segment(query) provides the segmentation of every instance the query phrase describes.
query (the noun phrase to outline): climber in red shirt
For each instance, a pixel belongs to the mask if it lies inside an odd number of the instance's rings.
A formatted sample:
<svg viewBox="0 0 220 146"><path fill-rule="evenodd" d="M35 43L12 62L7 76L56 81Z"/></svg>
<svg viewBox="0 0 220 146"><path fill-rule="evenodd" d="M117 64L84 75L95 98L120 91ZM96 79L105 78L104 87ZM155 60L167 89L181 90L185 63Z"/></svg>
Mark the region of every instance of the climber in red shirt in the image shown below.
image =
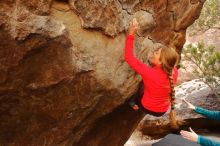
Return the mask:
<svg viewBox="0 0 220 146"><path fill-rule="evenodd" d="M139 98L136 102L133 107L135 110L142 109L147 113L156 116L161 116L168 110L171 104L171 126L172 122L176 122L173 114L175 96L174 89L174 84L176 83L178 72L177 68L175 67L178 61L179 57L178 53L173 48L164 46L161 47L153 53L152 57L149 60L152 66L147 65L142 63L142 62L135 58L133 51L133 47L134 35L136 32L138 25L136 19L134 19L130 26L129 33L126 39L125 50L125 59L132 69L136 71L142 77L144 85L144 92L143 96Z"/></svg>

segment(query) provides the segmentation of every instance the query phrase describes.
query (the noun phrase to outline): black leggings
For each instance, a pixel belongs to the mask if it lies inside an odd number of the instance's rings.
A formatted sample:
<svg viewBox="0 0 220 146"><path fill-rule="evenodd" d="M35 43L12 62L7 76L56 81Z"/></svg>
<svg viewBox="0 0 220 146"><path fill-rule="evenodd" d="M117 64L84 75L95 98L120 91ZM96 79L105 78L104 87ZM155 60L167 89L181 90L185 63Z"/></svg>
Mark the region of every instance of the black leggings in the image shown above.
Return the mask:
<svg viewBox="0 0 220 146"><path fill-rule="evenodd" d="M143 99L144 91L144 85L143 80L142 80L139 85L139 87L138 91L137 96L132 98L132 101L136 103L134 104L137 104L139 108L139 110L140 110L146 113L147 114L153 115L154 116L159 117L165 114L167 112L154 112L147 109L143 107L142 103L141 102L142 97Z"/></svg>

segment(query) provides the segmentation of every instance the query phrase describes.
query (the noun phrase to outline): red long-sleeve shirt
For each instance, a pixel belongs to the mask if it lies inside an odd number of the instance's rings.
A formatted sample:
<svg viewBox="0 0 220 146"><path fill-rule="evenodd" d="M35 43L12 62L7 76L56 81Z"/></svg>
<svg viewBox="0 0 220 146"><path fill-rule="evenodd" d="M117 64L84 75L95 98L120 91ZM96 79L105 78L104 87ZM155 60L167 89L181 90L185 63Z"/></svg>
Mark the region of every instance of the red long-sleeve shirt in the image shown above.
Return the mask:
<svg viewBox="0 0 220 146"><path fill-rule="evenodd" d="M143 64L142 62L135 58L133 51L133 46L134 36L130 35L128 35L126 39L125 50L125 59L126 61L130 66L132 68L139 74L140 74L143 79L144 85L144 94L142 99L141 102L144 108L154 112L166 112L168 109L170 105L169 95L171 90L169 81L168 76L161 68L162 67L158 66L151 67L146 64ZM178 74L178 71L176 67L174 67L173 71L173 75L174 85L176 82Z"/></svg>

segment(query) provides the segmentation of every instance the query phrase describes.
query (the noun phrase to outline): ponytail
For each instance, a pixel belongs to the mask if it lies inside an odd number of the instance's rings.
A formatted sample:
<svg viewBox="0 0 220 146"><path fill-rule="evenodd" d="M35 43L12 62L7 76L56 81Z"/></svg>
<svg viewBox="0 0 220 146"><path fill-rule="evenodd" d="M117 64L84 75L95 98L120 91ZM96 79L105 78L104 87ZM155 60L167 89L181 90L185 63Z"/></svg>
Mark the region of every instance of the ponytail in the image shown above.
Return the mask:
<svg viewBox="0 0 220 146"><path fill-rule="evenodd" d="M176 115L174 110L175 106L175 94L174 85L173 81L172 70L168 73L168 76L170 84L171 91L170 94L170 100L169 98L171 105L171 109L169 114L170 124L171 128L175 129L179 129L179 127L176 119Z"/></svg>
<svg viewBox="0 0 220 146"><path fill-rule="evenodd" d="M174 67L177 63L179 58L179 56L175 49L171 47L168 47L164 46L162 48L160 56L161 66L164 71L167 75L169 80L170 86L171 91L170 92L169 100L171 104L171 109L169 114L170 124L171 128L175 129L179 129L179 127L177 123L175 111L174 113L175 97L175 95L173 79L172 71Z"/></svg>

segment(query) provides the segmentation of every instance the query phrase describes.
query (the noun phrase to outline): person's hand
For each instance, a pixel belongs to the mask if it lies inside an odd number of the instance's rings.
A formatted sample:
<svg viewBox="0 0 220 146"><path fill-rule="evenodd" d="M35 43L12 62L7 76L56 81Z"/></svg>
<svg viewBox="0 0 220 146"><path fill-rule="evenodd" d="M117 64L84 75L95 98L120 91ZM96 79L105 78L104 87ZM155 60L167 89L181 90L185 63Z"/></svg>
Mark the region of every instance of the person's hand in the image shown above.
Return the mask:
<svg viewBox="0 0 220 146"><path fill-rule="evenodd" d="M129 32L130 35L134 35L135 34L138 27L138 23L136 19L137 18L133 18L133 19L130 25Z"/></svg>
<svg viewBox="0 0 220 146"><path fill-rule="evenodd" d="M198 135L190 128L189 127L190 131L190 132L182 130L181 129L180 133L182 136L184 138L197 143L198 139Z"/></svg>
<svg viewBox="0 0 220 146"><path fill-rule="evenodd" d="M187 101L185 100L187 99L183 98L181 99L187 104L188 108L195 110L195 106Z"/></svg>

